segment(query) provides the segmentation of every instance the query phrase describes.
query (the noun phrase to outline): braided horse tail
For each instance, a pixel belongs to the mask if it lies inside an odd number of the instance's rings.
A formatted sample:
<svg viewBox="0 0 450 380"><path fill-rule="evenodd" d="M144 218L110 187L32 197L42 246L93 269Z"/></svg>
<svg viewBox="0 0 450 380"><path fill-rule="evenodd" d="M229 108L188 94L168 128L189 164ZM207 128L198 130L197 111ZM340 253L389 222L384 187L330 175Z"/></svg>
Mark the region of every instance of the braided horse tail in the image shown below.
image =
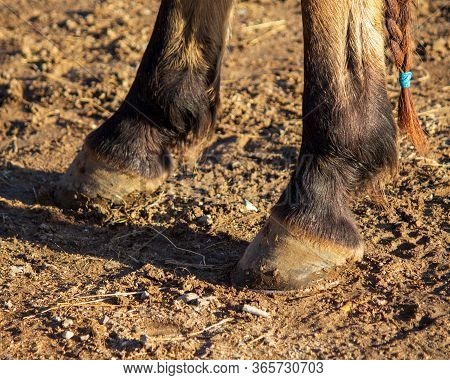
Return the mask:
<svg viewBox="0 0 450 380"><path fill-rule="evenodd" d="M413 51L413 37L411 32L413 0L385 0L386 5L385 14L386 24L389 35L389 44L393 57L394 63L401 74L408 74L411 66ZM428 149L428 143L427 138L420 125L417 113L415 109L409 84L406 85L402 84L401 94L400 94L398 110L398 122L400 130L405 131L409 136L416 149L421 153L425 153Z"/></svg>

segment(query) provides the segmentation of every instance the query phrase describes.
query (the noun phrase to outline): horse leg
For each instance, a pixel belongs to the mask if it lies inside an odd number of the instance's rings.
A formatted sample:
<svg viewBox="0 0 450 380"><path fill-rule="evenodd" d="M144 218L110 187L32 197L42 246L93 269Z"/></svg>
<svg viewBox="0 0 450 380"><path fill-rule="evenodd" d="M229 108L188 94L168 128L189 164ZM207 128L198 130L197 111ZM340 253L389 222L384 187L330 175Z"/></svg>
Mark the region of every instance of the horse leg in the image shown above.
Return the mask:
<svg viewBox="0 0 450 380"><path fill-rule="evenodd" d="M268 221L250 245L234 271L232 278L235 284L264 288L297 288L324 274L327 270L350 261L359 260L363 254L363 245L349 207L349 197L357 191L375 182L379 176L396 168L397 157L396 130L385 86L385 62L383 32L383 0L302 0L303 28L305 47L304 61L305 75L303 102L303 128L302 143L296 168L285 191L272 210Z"/></svg>
<svg viewBox="0 0 450 380"><path fill-rule="evenodd" d="M55 195L57 203L64 207L75 206L87 199L104 198L119 202L128 194L135 191L153 191L166 179L178 161L187 156L196 154L213 132L219 103L220 73L221 63L228 35L233 0L162 0L153 33L142 60L135 79L127 96L117 111L97 129L88 135L81 149L59 183Z"/></svg>

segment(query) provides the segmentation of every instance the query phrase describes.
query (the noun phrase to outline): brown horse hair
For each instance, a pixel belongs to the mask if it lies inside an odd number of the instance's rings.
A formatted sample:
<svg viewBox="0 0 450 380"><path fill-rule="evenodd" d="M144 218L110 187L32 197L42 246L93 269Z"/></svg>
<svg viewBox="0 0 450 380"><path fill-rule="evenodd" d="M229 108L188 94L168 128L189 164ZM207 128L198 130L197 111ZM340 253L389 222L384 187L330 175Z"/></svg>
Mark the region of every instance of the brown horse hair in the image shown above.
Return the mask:
<svg viewBox="0 0 450 380"><path fill-rule="evenodd" d="M412 9L414 5L414 0L385 0L386 4L386 24L389 35L389 44L392 54L394 63L398 70L404 73L409 71L411 67L413 51L413 38L411 30L411 26L413 19ZM415 147L419 153L427 153L429 146L428 141L426 136L420 125L420 122L414 104L412 94L410 88L402 88L398 104L398 123L400 130L406 132Z"/></svg>

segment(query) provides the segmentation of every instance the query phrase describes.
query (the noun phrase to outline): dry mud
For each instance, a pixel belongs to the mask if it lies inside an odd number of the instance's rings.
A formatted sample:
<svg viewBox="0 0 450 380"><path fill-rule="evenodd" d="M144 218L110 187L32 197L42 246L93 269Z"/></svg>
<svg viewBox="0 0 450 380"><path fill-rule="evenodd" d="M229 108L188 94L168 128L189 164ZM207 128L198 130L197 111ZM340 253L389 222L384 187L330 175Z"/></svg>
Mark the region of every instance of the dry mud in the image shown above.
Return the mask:
<svg viewBox="0 0 450 380"><path fill-rule="evenodd" d="M229 284L229 272L263 223L288 180L301 140L301 101L303 81L301 15L298 1L249 0L238 3L230 43L223 72L223 105L215 141L208 147L195 169L181 170L152 196L137 196L125 205L94 206L70 212L55 207L43 196L69 165L86 135L117 108L129 88L150 34L158 6L157 0L58 1L0 0L0 358L56 359L145 358L159 359L368 358L449 359L449 326L449 150L449 7L446 1L421 1L415 29L417 40L414 90L419 116L430 138L431 152L426 158L416 154L408 141L401 139L399 176L386 187L387 205L381 206L363 194L352 206L367 244L364 261L342 269L314 287L293 292L268 294L236 289ZM388 88L394 109L398 94L397 73L389 65ZM270 312L270 318L258 317L241 311L245 303ZM201 298L188 304L179 296L193 292ZM246 210L244 199L255 205L258 211ZM75 334L70 340L62 337L66 329Z"/></svg>

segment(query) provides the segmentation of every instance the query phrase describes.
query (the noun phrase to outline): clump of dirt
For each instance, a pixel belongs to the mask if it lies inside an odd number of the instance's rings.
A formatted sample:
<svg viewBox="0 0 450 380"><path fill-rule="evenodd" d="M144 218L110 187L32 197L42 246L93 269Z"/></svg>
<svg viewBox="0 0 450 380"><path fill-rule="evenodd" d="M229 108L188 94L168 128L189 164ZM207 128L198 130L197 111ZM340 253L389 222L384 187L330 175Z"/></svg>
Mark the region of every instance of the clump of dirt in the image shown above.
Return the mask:
<svg viewBox="0 0 450 380"><path fill-rule="evenodd" d="M397 180L385 188L389 206L382 208L364 196L353 207L366 242L365 260L331 274L329 278L313 287L287 293L265 293L234 289L229 282L230 270L263 223L288 180L301 142L301 100L303 80L301 18L299 1L239 1L223 75L223 106L215 142L208 148L194 170L181 170L156 193L148 197L138 196L123 205L94 206L72 212L61 211L40 197L69 165L85 136L117 108L129 88L153 26L159 1L78 0L37 2L8 0L0 11L0 166L0 358L153 358L261 359L266 358L370 358L449 359L449 305L448 206L449 184L448 93L449 35L448 6L445 1L421 1L415 29L417 40L414 92L421 121L430 139L432 153L427 158L417 155L407 140L401 142L401 163ZM388 88L394 107L399 92L395 69L389 69ZM269 313L269 319L241 311L245 303Z"/></svg>

